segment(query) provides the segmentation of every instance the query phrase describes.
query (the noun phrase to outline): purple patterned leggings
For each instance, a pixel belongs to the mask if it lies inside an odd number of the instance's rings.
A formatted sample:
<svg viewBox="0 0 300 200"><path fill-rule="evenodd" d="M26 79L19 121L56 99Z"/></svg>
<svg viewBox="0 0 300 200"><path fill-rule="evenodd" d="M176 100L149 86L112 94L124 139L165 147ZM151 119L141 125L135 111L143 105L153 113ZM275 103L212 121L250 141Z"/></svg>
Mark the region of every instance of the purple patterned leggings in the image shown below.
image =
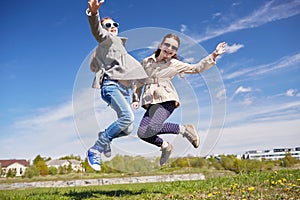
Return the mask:
<svg viewBox="0 0 300 200"><path fill-rule="evenodd" d="M178 124L170 123L165 123L165 120L171 115L175 108L175 102L173 101L167 101L169 102L165 102L158 104L154 104L149 106L140 123L137 134L138 134L138 137L147 142L157 146L161 147L163 140L157 135L162 134L179 134L179 126Z"/></svg>

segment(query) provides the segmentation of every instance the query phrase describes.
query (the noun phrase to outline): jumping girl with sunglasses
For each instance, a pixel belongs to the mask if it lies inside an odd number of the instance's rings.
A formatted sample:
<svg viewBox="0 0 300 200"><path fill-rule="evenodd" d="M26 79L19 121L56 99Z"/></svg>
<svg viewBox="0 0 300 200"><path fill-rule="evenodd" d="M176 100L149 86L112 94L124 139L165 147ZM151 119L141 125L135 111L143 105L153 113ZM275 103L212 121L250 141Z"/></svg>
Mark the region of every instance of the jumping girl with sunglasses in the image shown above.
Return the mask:
<svg viewBox="0 0 300 200"><path fill-rule="evenodd" d="M147 76L141 64L128 54L124 46L127 38L122 38L118 36L118 30L119 24L115 22L110 18L105 18L100 21L99 10L104 1L92 0L88 0L88 7L86 14L87 14L92 34L98 42L98 45L91 58L90 66L92 71L95 72L95 78L92 86L95 88L101 89L101 98L117 113L118 119L103 131L98 134L98 139L92 147L88 150L87 155L89 165L95 170L101 170L101 152L107 157L111 157L111 151L110 144L113 139L130 134L133 130L133 126L134 116L129 103L131 99L129 92L129 88L131 87L132 80L142 79L147 77Z"/></svg>
<svg viewBox="0 0 300 200"><path fill-rule="evenodd" d="M199 137L194 125L181 125L173 123L165 122L167 119L180 104L178 95L171 81L175 76L182 73L193 74L200 73L210 68L216 64L216 57L224 53L226 44L225 42L219 43L214 52L201 60L196 64L189 64L178 60L177 55L177 51L180 45L179 37L173 34L168 34L163 39L158 48L152 56L146 58L141 62L148 76L144 82L140 81L135 81L134 86L133 102L132 106L137 110L139 107L140 97L142 94L142 107L146 109L146 111L140 123L137 135L143 140L160 148L162 152L160 160L160 165L164 165L172 153L173 147L171 144L165 141L157 135L164 134L180 134L184 137L196 148L198 148L200 142ZM142 92L142 88L144 88L143 95Z"/></svg>

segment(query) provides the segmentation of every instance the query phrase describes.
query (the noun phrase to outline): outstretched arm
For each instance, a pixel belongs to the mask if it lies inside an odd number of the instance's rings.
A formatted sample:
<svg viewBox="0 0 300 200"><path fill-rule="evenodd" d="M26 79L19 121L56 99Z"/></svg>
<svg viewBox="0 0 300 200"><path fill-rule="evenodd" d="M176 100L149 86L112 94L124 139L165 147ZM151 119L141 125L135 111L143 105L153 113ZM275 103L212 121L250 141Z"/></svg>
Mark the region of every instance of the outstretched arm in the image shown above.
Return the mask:
<svg viewBox="0 0 300 200"><path fill-rule="evenodd" d="M218 44L215 50L215 51L206 57L200 60L198 63L194 64L187 64L183 66L183 69L181 69L181 73L189 74L193 74L200 73L209 69L216 64L216 58L220 55L224 53L225 53L226 42L222 42Z"/></svg>

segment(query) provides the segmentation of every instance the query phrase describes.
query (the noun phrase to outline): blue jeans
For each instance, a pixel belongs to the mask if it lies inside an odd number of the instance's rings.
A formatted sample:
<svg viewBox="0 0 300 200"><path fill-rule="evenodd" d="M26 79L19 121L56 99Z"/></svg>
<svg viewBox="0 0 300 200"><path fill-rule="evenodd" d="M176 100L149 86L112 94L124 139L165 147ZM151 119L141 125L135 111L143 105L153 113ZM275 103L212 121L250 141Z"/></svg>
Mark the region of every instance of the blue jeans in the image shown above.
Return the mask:
<svg viewBox="0 0 300 200"><path fill-rule="evenodd" d="M95 146L104 146L111 142L115 138L128 135L133 131L133 127L134 115L131 109L130 102L131 98L130 93L128 88L120 84L116 81L106 79L103 83L101 91L101 97L112 109L116 111L118 119L111 124L101 135L96 142Z"/></svg>

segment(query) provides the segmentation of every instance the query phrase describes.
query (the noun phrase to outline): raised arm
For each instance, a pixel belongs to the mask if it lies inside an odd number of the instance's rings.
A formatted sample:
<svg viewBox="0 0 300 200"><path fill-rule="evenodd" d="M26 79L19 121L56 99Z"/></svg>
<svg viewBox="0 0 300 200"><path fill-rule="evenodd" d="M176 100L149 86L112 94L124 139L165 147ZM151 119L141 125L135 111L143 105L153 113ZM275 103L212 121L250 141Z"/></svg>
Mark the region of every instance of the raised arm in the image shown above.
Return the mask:
<svg viewBox="0 0 300 200"><path fill-rule="evenodd" d="M97 2L99 1L97 0L89 0L88 3L88 8L86 12L86 13L88 16L89 23L90 25L91 31L93 35L98 42L102 42L104 40L105 36L103 29L101 25L99 12L98 11L101 6L104 2L104 1Z"/></svg>

